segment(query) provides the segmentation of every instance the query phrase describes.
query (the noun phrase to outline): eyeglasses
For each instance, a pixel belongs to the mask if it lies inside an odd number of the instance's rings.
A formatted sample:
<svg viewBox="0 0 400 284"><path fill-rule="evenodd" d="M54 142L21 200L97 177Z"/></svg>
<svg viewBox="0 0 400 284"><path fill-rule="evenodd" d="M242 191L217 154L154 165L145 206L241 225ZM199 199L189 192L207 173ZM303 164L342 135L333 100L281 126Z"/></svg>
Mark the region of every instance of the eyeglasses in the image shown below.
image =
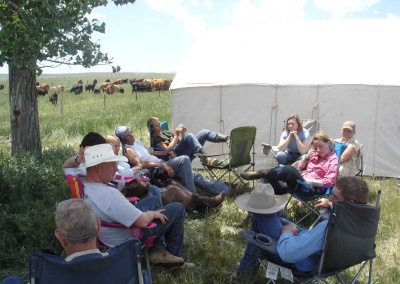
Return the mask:
<svg viewBox="0 0 400 284"><path fill-rule="evenodd" d="M93 232L94 233L92 233L87 236L77 238L70 236L69 236L61 231L62 230L56 229L55 231L59 233L65 238L72 241L76 241L87 240L96 235L97 231L97 227Z"/></svg>

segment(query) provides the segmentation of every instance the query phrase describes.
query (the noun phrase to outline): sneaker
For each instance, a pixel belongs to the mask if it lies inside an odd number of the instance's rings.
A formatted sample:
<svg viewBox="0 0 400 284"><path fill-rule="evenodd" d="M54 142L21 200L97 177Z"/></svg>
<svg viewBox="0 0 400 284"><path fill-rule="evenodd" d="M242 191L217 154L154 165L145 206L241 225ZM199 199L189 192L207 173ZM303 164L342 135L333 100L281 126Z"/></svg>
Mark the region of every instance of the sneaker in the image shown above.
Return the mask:
<svg viewBox="0 0 400 284"><path fill-rule="evenodd" d="M166 250L161 250L163 251L158 251L153 253L149 255L149 262L153 264L184 264L184 259L180 257L175 256L170 253Z"/></svg>

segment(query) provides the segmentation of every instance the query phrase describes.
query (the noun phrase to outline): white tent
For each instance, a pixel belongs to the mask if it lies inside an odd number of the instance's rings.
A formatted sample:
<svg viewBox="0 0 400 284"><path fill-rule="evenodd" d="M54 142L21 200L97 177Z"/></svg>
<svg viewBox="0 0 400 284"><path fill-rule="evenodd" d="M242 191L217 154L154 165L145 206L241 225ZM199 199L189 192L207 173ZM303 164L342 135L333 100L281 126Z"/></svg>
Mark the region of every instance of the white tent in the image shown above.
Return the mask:
<svg viewBox="0 0 400 284"><path fill-rule="evenodd" d="M400 177L400 78L399 74L400 60L400 20L342 20L340 21L314 21L271 25L263 30L227 30L211 32L196 45L184 64L178 71L171 86L172 96L172 121L175 126L182 122L188 125L189 131L195 133L204 128L229 133L231 129L239 126L252 125L257 126L256 147L256 160L258 168L273 165L273 160L261 154L261 143L265 142L275 145L279 140L284 121L289 114L297 113L302 118L313 118L318 120L321 128L333 138L340 138L341 124L346 120L356 121L356 137L364 146L365 175ZM206 152L215 153L222 151L221 146L207 143Z"/></svg>

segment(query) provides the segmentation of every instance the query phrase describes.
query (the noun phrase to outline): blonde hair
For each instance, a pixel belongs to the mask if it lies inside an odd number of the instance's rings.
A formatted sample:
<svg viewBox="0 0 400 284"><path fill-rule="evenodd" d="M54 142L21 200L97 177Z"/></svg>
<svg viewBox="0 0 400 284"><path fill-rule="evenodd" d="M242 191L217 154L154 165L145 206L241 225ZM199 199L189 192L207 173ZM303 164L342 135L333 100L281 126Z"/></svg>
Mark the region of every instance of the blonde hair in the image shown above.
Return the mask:
<svg viewBox="0 0 400 284"><path fill-rule="evenodd" d="M120 143L120 142L119 138L113 135L106 135L105 137L106 143L113 143L117 142Z"/></svg>
<svg viewBox="0 0 400 284"><path fill-rule="evenodd" d="M314 142L318 140L320 140L326 143L330 143L330 148L333 149L333 142L332 138L330 138L328 134L323 131L320 131L314 135L313 136L311 141L311 145L313 145Z"/></svg>

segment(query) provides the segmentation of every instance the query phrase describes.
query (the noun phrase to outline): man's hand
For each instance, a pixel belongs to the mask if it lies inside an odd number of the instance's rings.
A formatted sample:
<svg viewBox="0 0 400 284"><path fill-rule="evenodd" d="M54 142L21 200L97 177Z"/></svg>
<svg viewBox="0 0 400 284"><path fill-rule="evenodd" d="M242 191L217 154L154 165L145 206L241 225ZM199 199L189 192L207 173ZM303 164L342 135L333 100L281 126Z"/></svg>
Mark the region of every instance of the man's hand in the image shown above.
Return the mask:
<svg viewBox="0 0 400 284"><path fill-rule="evenodd" d="M171 168L173 167L171 167L165 163L161 163L161 165L167 172L169 177L173 177L175 174L173 169Z"/></svg>
<svg viewBox="0 0 400 284"><path fill-rule="evenodd" d="M168 220L167 216L161 213L165 211L165 209L159 209L161 210L153 211L154 217L154 219L159 219L162 224L166 224L166 223Z"/></svg>
<svg viewBox="0 0 400 284"><path fill-rule="evenodd" d="M298 230L295 224L290 224L283 226L281 232L282 233L286 232L287 231L291 231L294 236L297 236L298 234Z"/></svg>
<svg viewBox="0 0 400 284"><path fill-rule="evenodd" d="M317 200L314 206L314 208L320 210L318 209L326 208L330 208L332 207L332 203L328 200L330 199L323 198L318 200Z"/></svg>

